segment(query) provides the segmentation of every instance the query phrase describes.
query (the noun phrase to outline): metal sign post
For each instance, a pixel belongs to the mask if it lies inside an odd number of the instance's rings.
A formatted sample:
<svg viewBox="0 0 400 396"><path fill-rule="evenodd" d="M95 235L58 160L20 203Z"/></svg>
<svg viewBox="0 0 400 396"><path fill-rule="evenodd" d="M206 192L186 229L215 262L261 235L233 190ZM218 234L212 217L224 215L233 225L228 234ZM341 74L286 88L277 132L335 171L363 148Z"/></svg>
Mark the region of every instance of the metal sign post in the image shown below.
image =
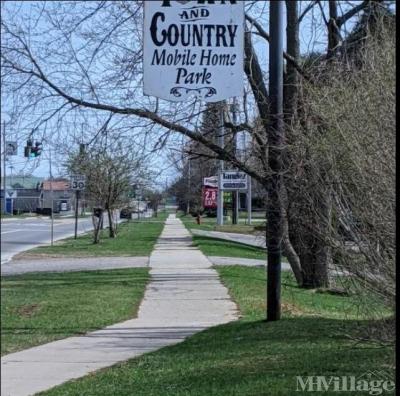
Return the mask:
<svg viewBox="0 0 400 396"><path fill-rule="evenodd" d="M217 225L222 226L223 224L223 209L224 201L222 183L222 173L224 169L224 161L220 159L219 163L218 182L218 195L217 218ZM220 123L218 139L219 146L222 148L224 147L224 117L222 104L221 103L220 112Z"/></svg>
<svg viewBox="0 0 400 396"><path fill-rule="evenodd" d="M251 182L251 178L252 177L248 176L248 181L247 200L247 224L250 225L251 225L252 219L252 195Z"/></svg>
<svg viewBox="0 0 400 396"><path fill-rule="evenodd" d="M52 163L51 148L49 151L49 175L50 179L51 205L51 246L53 246L54 238L54 197L53 186L52 181L53 183L52 168Z"/></svg>
<svg viewBox="0 0 400 396"><path fill-rule="evenodd" d="M232 212L232 224L239 224L239 213L240 195L239 190L238 190L234 192Z"/></svg>
<svg viewBox="0 0 400 396"><path fill-rule="evenodd" d="M77 239L78 221L78 212L79 192L81 191L77 190L76 191L76 197L75 214L75 226L74 239Z"/></svg>
<svg viewBox="0 0 400 396"><path fill-rule="evenodd" d="M75 214L75 226L74 239L77 239L78 222L78 218L79 202L80 191L85 189L86 183L86 177L83 175L72 175L71 178L71 189L76 191L76 195Z"/></svg>

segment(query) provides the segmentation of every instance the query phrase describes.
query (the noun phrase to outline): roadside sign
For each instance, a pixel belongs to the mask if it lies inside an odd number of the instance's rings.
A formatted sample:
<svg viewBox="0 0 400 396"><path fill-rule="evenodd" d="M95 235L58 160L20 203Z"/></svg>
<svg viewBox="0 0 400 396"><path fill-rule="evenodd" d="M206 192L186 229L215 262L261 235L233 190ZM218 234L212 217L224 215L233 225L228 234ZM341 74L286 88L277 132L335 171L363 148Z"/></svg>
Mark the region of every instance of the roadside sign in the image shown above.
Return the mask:
<svg viewBox="0 0 400 396"><path fill-rule="evenodd" d="M71 189L74 190L84 190L86 186L86 177L83 175L71 175Z"/></svg>
<svg viewBox="0 0 400 396"><path fill-rule="evenodd" d="M5 191L7 192L7 198L17 198L17 191L15 190L9 190Z"/></svg>
<svg viewBox="0 0 400 396"><path fill-rule="evenodd" d="M223 198L224 203L231 204L232 202L232 193L230 192L225 192L224 190L224 196L223 194L224 200Z"/></svg>
<svg viewBox="0 0 400 396"><path fill-rule="evenodd" d="M6 141L6 155L11 156L17 155L17 150L18 146L16 141Z"/></svg>
<svg viewBox="0 0 400 396"><path fill-rule="evenodd" d="M218 189L214 187L203 187L203 206L204 208L213 209L217 208L217 199Z"/></svg>
<svg viewBox="0 0 400 396"><path fill-rule="evenodd" d="M237 171L224 171L220 173L221 181L221 186L222 190L247 190L247 177L246 173Z"/></svg>
<svg viewBox="0 0 400 396"><path fill-rule="evenodd" d="M212 176L210 177L205 177L203 180L203 186L212 187L218 188L218 176Z"/></svg>
<svg viewBox="0 0 400 396"><path fill-rule="evenodd" d="M235 96L242 96L243 92L244 16L244 1L188 1L156 0L144 2L144 40L143 63L144 94L171 101L187 101L190 97L194 96L207 102L217 102Z"/></svg>

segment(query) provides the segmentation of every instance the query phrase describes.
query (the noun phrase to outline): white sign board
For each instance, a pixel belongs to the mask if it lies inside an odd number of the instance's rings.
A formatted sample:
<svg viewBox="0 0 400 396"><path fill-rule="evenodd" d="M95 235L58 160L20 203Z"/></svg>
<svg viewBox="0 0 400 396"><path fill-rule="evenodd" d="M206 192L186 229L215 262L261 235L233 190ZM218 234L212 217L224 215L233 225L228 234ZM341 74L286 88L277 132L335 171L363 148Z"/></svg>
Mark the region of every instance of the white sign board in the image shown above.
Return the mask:
<svg viewBox="0 0 400 396"><path fill-rule="evenodd" d="M13 156L13 155L17 155L17 142L15 141L7 141L6 144L6 155Z"/></svg>
<svg viewBox="0 0 400 396"><path fill-rule="evenodd" d="M247 190L247 177L246 173L242 172L234 171L224 171L220 174L221 180L220 179L222 191L223 190Z"/></svg>
<svg viewBox="0 0 400 396"><path fill-rule="evenodd" d="M207 2L201 1L153 0L144 2L144 50L143 57L144 79L144 94L154 96L171 101L186 101L192 95L207 102L217 102L225 99L243 94L243 62L244 40L244 1L238 0L231 0Z"/></svg>
<svg viewBox="0 0 400 396"><path fill-rule="evenodd" d="M203 185L207 187L213 187L218 188L218 176L210 176L212 177L207 177L203 179Z"/></svg>
<svg viewBox="0 0 400 396"><path fill-rule="evenodd" d="M86 179L84 175L72 175L71 178L71 189L74 190L83 190L85 189Z"/></svg>
<svg viewBox="0 0 400 396"><path fill-rule="evenodd" d="M17 191L15 190L7 190L6 189L7 193L6 197L9 198L17 198Z"/></svg>

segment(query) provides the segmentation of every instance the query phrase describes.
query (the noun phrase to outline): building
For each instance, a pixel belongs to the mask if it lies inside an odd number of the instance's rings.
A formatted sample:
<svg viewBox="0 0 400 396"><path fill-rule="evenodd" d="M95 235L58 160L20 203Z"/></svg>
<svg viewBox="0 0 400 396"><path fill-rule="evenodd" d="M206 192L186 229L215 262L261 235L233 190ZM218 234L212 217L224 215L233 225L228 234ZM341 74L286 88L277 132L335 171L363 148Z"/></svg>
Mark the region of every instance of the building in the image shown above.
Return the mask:
<svg viewBox="0 0 400 396"><path fill-rule="evenodd" d="M14 214L21 213L31 213L36 212L36 208L40 206L40 185L43 179L44 178L26 175L21 176L6 176L6 205L7 213L13 212ZM1 211L3 214L4 199L3 182L0 194L1 200Z"/></svg>
<svg viewBox="0 0 400 396"><path fill-rule="evenodd" d="M11 176L6 178L6 212L15 214L22 213L34 213L50 215L50 209L53 208L54 213L61 213L65 214L69 212L73 209L75 202L75 197L71 189L69 180L59 178L55 178L51 180L44 180L43 178L32 176ZM0 192L1 202L1 211L3 214L4 198L4 192L2 188Z"/></svg>
<svg viewBox="0 0 400 396"><path fill-rule="evenodd" d="M71 211L74 206L74 202L75 200L73 192L70 188L70 181L66 179L58 178L43 180L40 186L40 208L39 212L43 213L51 208L53 208L54 213L65 213Z"/></svg>

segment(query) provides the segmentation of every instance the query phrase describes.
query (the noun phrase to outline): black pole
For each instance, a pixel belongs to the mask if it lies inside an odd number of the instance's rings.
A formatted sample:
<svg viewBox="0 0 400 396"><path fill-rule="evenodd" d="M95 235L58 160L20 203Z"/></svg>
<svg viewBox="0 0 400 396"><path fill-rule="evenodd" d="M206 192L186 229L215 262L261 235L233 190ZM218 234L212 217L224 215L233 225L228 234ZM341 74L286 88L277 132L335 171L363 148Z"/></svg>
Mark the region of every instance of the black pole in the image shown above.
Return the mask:
<svg viewBox="0 0 400 396"><path fill-rule="evenodd" d="M77 239L78 220L78 206L79 194L79 190L76 190L76 197L75 214L75 230L74 239Z"/></svg>
<svg viewBox="0 0 400 396"><path fill-rule="evenodd" d="M234 225L238 224L238 220L236 215L237 213L236 191L232 191L231 196L232 194L231 200L232 198L232 224Z"/></svg>
<svg viewBox="0 0 400 396"><path fill-rule="evenodd" d="M268 251L267 256L267 320L272 321L279 320L281 315L281 306L280 302L281 286L281 255L282 221L280 194L282 179L281 173L282 165L283 130L283 10L284 2L280 0L274 0L270 2L270 35L269 58L269 80L270 102L270 124L268 134L268 142L269 146L268 159L271 174L268 192L267 217L267 247Z"/></svg>

